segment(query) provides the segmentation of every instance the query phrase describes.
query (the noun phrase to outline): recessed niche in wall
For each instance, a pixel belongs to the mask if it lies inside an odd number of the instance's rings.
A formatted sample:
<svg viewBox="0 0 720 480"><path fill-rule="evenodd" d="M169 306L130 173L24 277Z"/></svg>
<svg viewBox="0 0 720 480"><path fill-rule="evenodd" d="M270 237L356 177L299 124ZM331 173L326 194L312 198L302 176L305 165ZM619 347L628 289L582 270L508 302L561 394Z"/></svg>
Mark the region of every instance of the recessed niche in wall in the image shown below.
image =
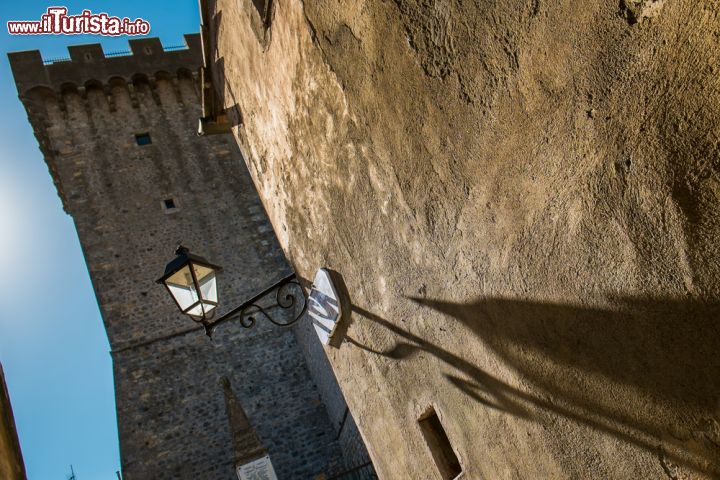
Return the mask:
<svg viewBox="0 0 720 480"><path fill-rule="evenodd" d="M148 145L152 143L151 137L150 137L149 133L140 133L142 134L137 134L136 133L135 138L137 145L142 146Z"/></svg>
<svg viewBox="0 0 720 480"><path fill-rule="evenodd" d="M163 200L162 200L161 204L163 209L165 213L173 213L179 210L177 202L174 198L167 198Z"/></svg>
<svg viewBox="0 0 720 480"><path fill-rule="evenodd" d="M421 431L435 463L440 473L443 480L452 480L458 477L462 472L462 467L438 416L432 405L418 420Z"/></svg>

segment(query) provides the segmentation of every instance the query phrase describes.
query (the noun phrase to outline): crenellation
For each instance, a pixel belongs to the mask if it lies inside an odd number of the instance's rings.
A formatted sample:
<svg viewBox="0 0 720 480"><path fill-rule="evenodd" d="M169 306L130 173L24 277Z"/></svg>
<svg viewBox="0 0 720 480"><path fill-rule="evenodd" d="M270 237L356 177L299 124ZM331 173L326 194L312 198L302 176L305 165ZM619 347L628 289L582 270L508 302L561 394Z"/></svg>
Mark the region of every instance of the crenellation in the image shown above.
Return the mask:
<svg viewBox="0 0 720 480"><path fill-rule="evenodd" d="M129 42L132 54L136 56L139 64L142 65L143 61L155 60L158 55L164 52L164 50L159 38L154 37L152 38L131 39Z"/></svg>
<svg viewBox="0 0 720 480"><path fill-rule="evenodd" d="M69 85L79 88L89 81L106 85L114 77L124 78L126 82L131 83L135 75L142 74L149 78L154 76L159 72L167 72L178 77L198 69L202 63L202 54L198 34L184 36L187 48L179 49L165 50L158 38L133 39L129 41L131 54L119 56L106 56L100 44L69 46L70 60L45 64L39 50L8 53L12 71L21 97L33 87L44 86L60 92Z"/></svg>
<svg viewBox="0 0 720 480"><path fill-rule="evenodd" d="M103 50L101 44L83 44L85 45L69 46L68 49L70 56L70 61L76 64L89 64L100 63L106 58Z"/></svg>

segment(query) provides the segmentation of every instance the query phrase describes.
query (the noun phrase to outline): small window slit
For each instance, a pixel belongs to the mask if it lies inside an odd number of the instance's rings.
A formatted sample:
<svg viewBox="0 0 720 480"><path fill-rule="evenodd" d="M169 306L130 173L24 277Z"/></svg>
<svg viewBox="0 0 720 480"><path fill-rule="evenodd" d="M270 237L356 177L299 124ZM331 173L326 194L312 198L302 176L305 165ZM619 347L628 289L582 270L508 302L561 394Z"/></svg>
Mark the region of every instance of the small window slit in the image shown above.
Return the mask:
<svg viewBox="0 0 720 480"><path fill-rule="evenodd" d="M418 420L421 431L435 463L440 473L443 480L452 480L457 478L462 472L462 468L459 460L451 444L448 436L434 408L430 407Z"/></svg>

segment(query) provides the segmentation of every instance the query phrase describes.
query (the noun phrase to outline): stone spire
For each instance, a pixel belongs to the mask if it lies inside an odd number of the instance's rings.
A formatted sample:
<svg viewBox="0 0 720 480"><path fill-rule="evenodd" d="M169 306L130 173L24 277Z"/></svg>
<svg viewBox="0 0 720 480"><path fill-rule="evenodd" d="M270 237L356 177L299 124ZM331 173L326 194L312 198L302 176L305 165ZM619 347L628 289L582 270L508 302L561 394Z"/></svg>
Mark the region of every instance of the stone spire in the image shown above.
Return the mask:
<svg viewBox="0 0 720 480"><path fill-rule="evenodd" d="M267 451L260 441L254 429L250 423L242 406L232 389L230 382L227 377L223 377L221 383L224 391L226 407L231 433L233 438L235 457L235 463L236 467L247 464L251 462L267 455Z"/></svg>

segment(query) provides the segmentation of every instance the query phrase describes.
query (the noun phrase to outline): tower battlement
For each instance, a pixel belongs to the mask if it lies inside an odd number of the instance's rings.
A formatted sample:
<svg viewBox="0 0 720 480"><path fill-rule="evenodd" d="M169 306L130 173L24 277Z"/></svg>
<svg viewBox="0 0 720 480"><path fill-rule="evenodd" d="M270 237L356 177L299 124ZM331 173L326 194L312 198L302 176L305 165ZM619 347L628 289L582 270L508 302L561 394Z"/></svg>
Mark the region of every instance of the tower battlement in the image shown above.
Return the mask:
<svg viewBox="0 0 720 480"><path fill-rule="evenodd" d="M165 72L173 74L190 69L194 72L202 63L202 48L199 34L189 34L184 36L187 49L164 49L158 37L129 40L130 54L117 56L110 54L106 55L100 44L88 44L68 47L70 59L45 63L39 50L8 53L11 67L20 97L35 87L46 87L59 92L68 87L82 88L93 83L106 85L115 78L121 78L130 83L138 75L145 75L151 79L159 72Z"/></svg>
<svg viewBox="0 0 720 480"><path fill-rule="evenodd" d="M68 181L63 182L58 172L58 157L84 147L76 144L79 125L89 122L93 111L98 115L102 110L112 114L121 108L120 116L128 121L126 107L136 109L147 99L156 105L177 103L192 108L198 103L196 85L199 68L202 64L202 48L199 34L184 34L186 47L181 49L164 49L158 37L129 40L130 52L124 55L106 54L99 43L67 47L71 58L50 63L44 61L39 50L12 52L8 55L19 96L26 108L29 119L65 210L70 212L66 193ZM175 94L170 96L163 93L161 84L166 84Z"/></svg>

